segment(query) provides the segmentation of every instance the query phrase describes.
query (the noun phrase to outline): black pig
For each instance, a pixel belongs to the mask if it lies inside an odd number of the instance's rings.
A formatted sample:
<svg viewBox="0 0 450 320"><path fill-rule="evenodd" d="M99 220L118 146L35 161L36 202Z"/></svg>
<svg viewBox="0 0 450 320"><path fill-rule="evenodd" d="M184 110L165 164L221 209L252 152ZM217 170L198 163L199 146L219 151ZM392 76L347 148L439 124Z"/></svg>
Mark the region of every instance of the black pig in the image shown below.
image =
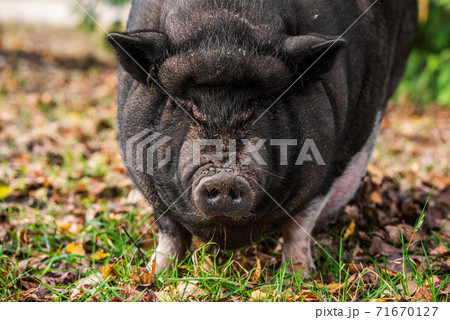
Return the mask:
<svg viewBox="0 0 450 320"><path fill-rule="evenodd" d="M414 37L417 14L416 0L349 0L134 0L126 34L108 34L108 40L114 48L121 66L118 90L118 113L119 139L130 175L138 189L154 207L159 229L159 242L155 255L158 269L166 268L171 257L182 257L190 245L192 233L205 241L212 240L224 248L236 248L250 243L267 231L281 230L283 237L283 262L292 259L295 270L315 267L311 258L310 235L314 227L325 225L355 193L365 172L378 135L386 103L400 81Z"/></svg>

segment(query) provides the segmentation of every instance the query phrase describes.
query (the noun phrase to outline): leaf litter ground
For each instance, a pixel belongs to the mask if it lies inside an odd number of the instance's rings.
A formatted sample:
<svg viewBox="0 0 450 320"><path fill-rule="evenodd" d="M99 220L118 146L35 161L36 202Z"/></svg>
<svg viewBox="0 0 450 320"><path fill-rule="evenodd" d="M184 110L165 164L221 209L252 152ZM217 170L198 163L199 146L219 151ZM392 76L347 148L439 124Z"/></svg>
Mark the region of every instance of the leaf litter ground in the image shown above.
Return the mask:
<svg viewBox="0 0 450 320"><path fill-rule="evenodd" d="M175 267L155 276L145 268L158 237L152 210L135 190L126 175L116 140L115 88L117 83L116 65L112 53L105 49L101 34L53 29L40 29L3 25L0 30L0 241L0 300L6 301L448 301L450 293L450 225L449 221L450 195L449 161L450 157L450 110L432 106L426 109L413 108L406 103L390 106L382 126L382 133L367 175L353 200L344 208L335 223L315 234L316 239L338 264L319 248L313 250L318 272L312 274L311 279L289 274L281 263L281 239L275 234L267 236L257 243L237 251L221 251L214 245L194 241L191 253ZM124 231L129 233L143 253L139 252Z"/></svg>

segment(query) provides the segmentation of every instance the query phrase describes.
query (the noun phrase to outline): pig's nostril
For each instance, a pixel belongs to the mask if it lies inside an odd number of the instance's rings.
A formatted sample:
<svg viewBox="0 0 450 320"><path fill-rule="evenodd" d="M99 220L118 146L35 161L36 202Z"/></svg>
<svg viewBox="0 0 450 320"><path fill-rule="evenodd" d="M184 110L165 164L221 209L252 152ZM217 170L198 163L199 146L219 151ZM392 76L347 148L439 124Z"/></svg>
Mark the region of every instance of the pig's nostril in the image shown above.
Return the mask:
<svg viewBox="0 0 450 320"><path fill-rule="evenodd" d="M220 172L210 176L202 178L199 183L194 189L193 194L193 201L198 210L204 214L211 216L220 216L220 215L237 217L238 216L249 214L251 208L253 204L254 195L250 186L246 179L232 174L228 172Z"/></svg>
<svg viewBox="0 0 450 320"><path fill-rule="evenodd" d="M241 196L241 192L239 190L231 189L230 189L228 194L231 199L234 205L235 204L240 204L242 199Z"/></svg>
<svg viewBox="0 0 450 320"><path fill-rule="evenodd" d="M218 199L219 195L219 190L215 188L213 188L209 190L206 190L206 195L205 193L206 200L210 203L214 202Z"/></svg>

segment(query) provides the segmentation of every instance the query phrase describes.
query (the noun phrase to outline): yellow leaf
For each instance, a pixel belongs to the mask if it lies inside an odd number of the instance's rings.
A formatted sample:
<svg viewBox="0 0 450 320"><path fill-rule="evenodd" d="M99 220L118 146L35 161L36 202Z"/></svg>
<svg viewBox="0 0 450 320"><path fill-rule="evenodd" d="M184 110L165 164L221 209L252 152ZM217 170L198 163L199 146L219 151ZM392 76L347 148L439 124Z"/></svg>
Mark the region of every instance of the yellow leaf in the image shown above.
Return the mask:
<svg viewBox="0 0 450 320"><path fill-rule="evenodd" d="M68 233L77 235L80 234L83 228L83 225L78 224L74 223L65 223L67 224L63 224L59 225L60 231L64 233Z"/></svg>
<svg viewBox="0 0 450 320"><path fill-rule="evenodd" d="M256 258L256 268L251 278L251 282L254 283L258 282L259 279L261 275L261 263L259 258Z"/></svg>
<svg viewBox="0 0 450 320"><path fill-rule="evenodd" d="M369 301L371 302L388 302L391 300L387 299L379 298L380 299L375 299Z"/></svg>
<svg viewBox="0 0 450 320"><path fill-rule="evenodd" d="M104 251L99 250L93 254L92 257L93 259L97 260L101 260L109 256L111 254L107 253L102 252Z"/></svg>
<svg viewBox="0 0 450 320"><path fill-rule="evenodd" d="M353 219L348 227L347 227L343 236L343 241L345 241L354 233L355 229L355 225L356 225L354 220Z"/></svg>
<svg viewBox="0 0 450 320"><path fill-rule="evenodd" d="M0 188L0 200L2 200L6 198L10 193L10 191L9 187L5 186L1 187Z"/></svg>
<svg viewBox="0 0 450 320"><path fill-rule="evenodd" d="M108 264L104 266L102 270L102 275L103 279L107 279L108 277L116 275L115 274L114 265L112 264Z"/></svg>
<svg viewBox="0 0 450 320"><path fill-rule="evenodd" d="M338 283L331 283L326 285L327 289L331 290L335 290L339 288L340 288L340 284Z"/></svg>
<svg viewBox="0 0 450 320"><path fill-rule="evenodd" d="M66 252L69 253L77 255L81 255L82 256L86 255L86 253L82 245L80 244L70 243L66 248Z"/></svg>

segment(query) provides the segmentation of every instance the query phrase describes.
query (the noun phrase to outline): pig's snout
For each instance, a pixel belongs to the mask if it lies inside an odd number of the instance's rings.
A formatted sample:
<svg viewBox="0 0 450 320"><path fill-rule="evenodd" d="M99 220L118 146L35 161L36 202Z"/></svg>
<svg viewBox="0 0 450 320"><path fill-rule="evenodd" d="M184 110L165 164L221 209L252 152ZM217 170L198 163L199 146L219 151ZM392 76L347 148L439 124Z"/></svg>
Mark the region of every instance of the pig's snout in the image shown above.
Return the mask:
<svg viewBox="0 0 450 320"><path fill-rule="evenodd" d="M254 194L248 182L243 178L227 172L220 172L211 176L202 178L199 183L195 188L193 194L195 204L199 210L208 216L227 216L236 218L248 215L254 200Z"/></svg>

